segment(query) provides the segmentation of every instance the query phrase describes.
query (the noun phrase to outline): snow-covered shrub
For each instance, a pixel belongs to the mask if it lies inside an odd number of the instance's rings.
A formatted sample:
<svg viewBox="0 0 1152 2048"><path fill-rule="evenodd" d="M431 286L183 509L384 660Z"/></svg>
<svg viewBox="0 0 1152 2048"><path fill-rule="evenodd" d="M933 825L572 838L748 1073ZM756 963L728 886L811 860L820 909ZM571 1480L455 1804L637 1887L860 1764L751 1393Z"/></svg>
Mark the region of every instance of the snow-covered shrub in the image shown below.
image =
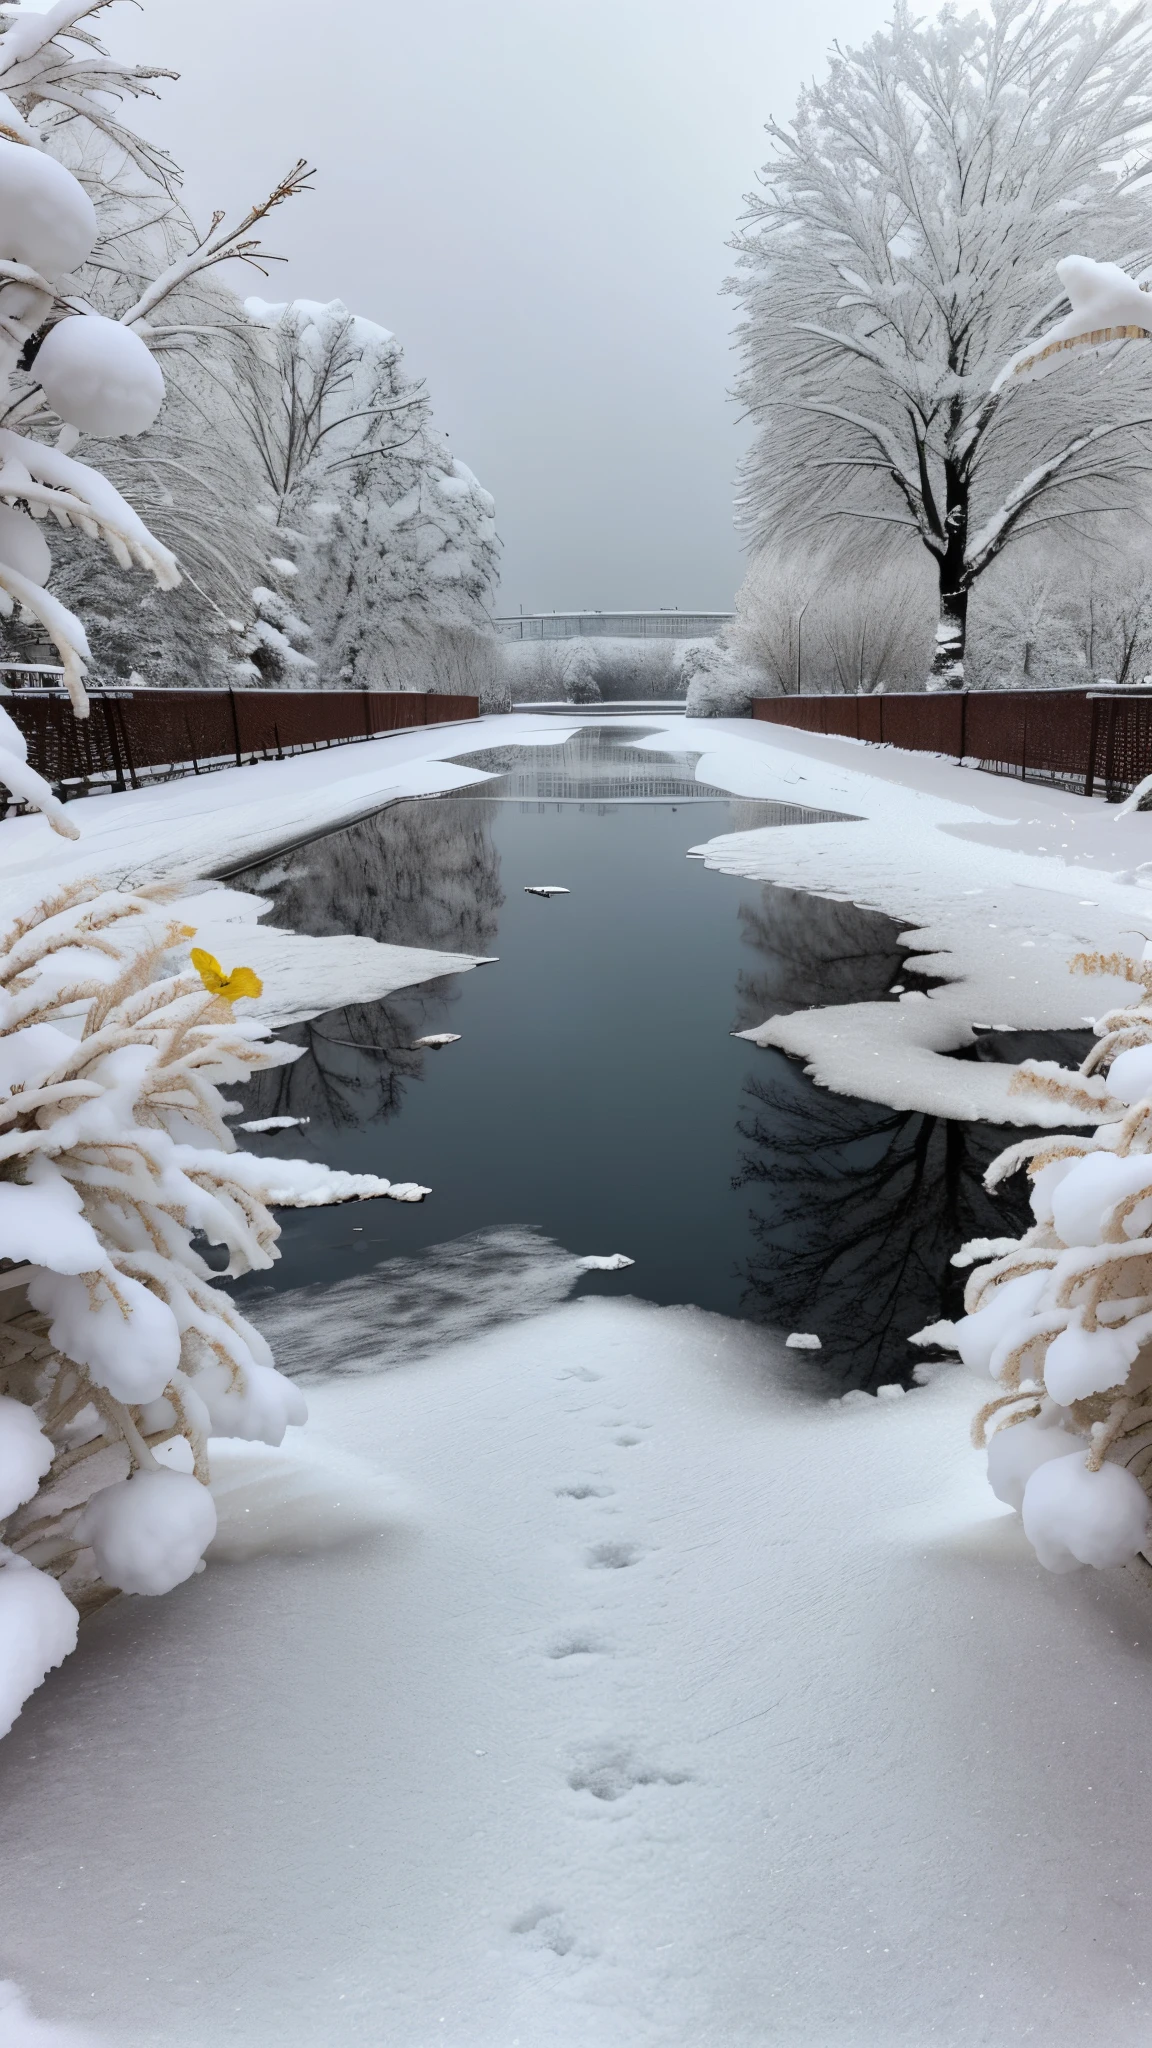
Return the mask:
<svg viewBox="0 0 1152 2048"><path fill-rule="evenodd" d="M731 649L718 643L690 643L680 670L686 682L686 714L690 717L749 717L754 697L768 694L762 676Z"/></svg>
<svg viewBox="0 0 1152 2048"><path fill-rule="evenodd" d="M307 1413L299 1391L276 1372L267 1344L214 1283L206 1248L224 1251L228 1276L268 1268L279 1255L272 1206L306 1206L376 1196L416 1200L426 1191L301 1160L262 1158L238 1151L226 1120L239 1106L219 1091L300 1056L234 1004L261 991L250 969L224 967L187 943L195 934L163 907L173 891L127 892L93 882L71 885L15 922L0 939L0 1245L9 1267L0 1277L0 1733L6 1732L26 1696L75 1644L77 1617L120 1591L161 1595L197 1571L215 1530L207 1442L212 1434L275 1443Z"/></svg>
<svg viewBox="0 0 1152 2048"><path fill-rule="evenodd" d="M599 701L594 644L589 639L571 638L507 643L502 651L510 681L511 698L515 702L560 702L587 703Z"/></svg>
<svg viewBox="0 0 1152 2048"><path fill-rule="evenodd" d="M1139 991L1130 1003L1097 1020L1097 1042L1075 1074L1049 1062L1024 1062L1012 1087L1063 1102L1095 1130L1025 1139L998 1156L985 1179L990 1189L1020 1169L1031 1177L1033 1225L1018 1242L979 1240L956 1255L957 1265L979 1260L966 1284L965 1315L956 1325L936 1324L916 1341L942 1342L996 1390L979 1411L972 1430L978 1448L993 1421L988 1473L996 1495L1022 1511L1024 1526L1041 1562L1056 1571L1121 1564L1145 1546L1152 1505L1152 960L1086 953L1072 962L1079 971L1124 977Z"/></svg>

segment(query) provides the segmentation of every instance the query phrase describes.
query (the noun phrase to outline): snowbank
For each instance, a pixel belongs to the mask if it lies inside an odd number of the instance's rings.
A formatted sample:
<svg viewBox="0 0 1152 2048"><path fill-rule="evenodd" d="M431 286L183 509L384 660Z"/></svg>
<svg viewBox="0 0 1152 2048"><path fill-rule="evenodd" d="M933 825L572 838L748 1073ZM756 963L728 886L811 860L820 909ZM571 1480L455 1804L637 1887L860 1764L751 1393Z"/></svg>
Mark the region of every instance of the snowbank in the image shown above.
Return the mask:
<svg viewBox="0 0 1152 2048"><path fill-rule="evenodd" d="M819 1083L836 1092L953 1117L1022 1124L1077 1122L1065 1104L1010 1093L1013 1069L948 1057L974 1043L973 1024L1024 1029L1078 1027L1132 993L1118 978L1082 979L1069 965L1080 950L1132 951L1133 931L1148 927L1152 858L1152 815L1121 813L1105 803L952 765L942 759L739 721L688 721L675 725L680 745L703 747L697 778L742 796L775 798L855 814L850 822L757 830L718 838L696 849L709 867L879 909L897 921L917 957L904 972L945 979L927 993L913 986L898 1000L805 1011L770 1019L743 1035L802 1057ZM663 734L639 743L658 748Z"/></svg>
<svg viewBox="0 0 1152 2048"><path fill-rule="evenodd" d="M750 1328L703 1314L593 1298L382 1375L309 1386L310 1432L324 1458L395 1474L410 1503L401 1515L382 1501L375 1535L299 1558L271 1552L193 1580L160 1602L122 1602L94 1618L77 1652L0 1747L7 1846L0 1882L7 1968L38 2011L91 2023L113 2048L264 2048L388 2037L389 2047L578 2048L988 2048L1034 2035L1050 2048L1144 2048L1152 2022L1143 1901L1152 1880L1152 1843L1134 1775L1145 1742L1152 1642L1145 1591L1126 1573L1049 1578L962 1444L973 1382L955 1370L899 1401L815 1399L814 1368ZM274 1522L273 1453L260 1452L263 1515ZM112 1698L124 1741L92 1740Z"/></svg>

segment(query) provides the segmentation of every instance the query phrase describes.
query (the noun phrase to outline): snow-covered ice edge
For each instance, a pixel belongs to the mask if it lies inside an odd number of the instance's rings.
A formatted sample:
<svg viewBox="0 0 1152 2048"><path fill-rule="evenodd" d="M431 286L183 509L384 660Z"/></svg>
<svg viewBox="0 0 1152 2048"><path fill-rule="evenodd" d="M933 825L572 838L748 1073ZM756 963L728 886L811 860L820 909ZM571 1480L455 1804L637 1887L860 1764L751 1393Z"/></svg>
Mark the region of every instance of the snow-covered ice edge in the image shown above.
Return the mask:
<svg viewBox="0 0 1152 2048"><path fill-rule="evenodd" d="M946 1116L1022 1125L1076 1123L1067 1105L1011 1092L1013 1068L951 1058L974 1042L974 1024L1010 1029L1075 1028L1124 1000L1130 986L1117 978L1084 979L1071 967L1075 954L1096 949L1140 955L1152 922L1152 816L923 755L745 721L677 721L639 744L701 747L697 778L743 797L780 800L852 814L846 822L761 829L714 838L695 850L710 868L880 910L896 921L917 955L905 972L943 978L943 986L908 992L897 1001L847 1004L769 1018L743 1036L802 1058L818 1083L832 1091Z"/></svg>
<svg viewBox="0 0 1152 2048"><path fill-rule="evenodd" d="M364 936L310 937L259 925L268 904L243 890L216 888L206 901L204 878L234 869L309 835L338 828L392 801L480 784L492 779L484 769L457 766L449 756L501 744L562 745L572 727L531 717L499 717L434 728L418 728L349 747L232 769L132 792L80 799L67 807L80 832L77 841L62 840L39 815L6 820L0 833L0 918L7 920L39 900L48 889L90 875L128 888L160 880L185 882L190 892L182 907L197 930L199 943L229 965L241 954L264 982L264 993L248 1013L276 1028L349 1003L375 1001L405 987L477 966L477 957L386 945Z"/></svg>

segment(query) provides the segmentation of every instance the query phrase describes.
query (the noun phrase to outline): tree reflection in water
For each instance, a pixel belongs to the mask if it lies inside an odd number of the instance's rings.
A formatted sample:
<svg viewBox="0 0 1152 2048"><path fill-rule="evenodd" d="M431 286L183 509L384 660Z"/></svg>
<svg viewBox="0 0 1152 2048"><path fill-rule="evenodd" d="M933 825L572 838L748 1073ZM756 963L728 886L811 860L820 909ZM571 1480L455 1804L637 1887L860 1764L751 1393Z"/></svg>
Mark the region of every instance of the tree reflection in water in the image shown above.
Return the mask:
<svg viewBox="0 0 1152 2048"><path fill-rule="evenodd" d="M812 1362L842 1389L909 1381L919 1354L908 1349L908 1336L927 1321L961 1313L964 1276L949 1264L952 1254L968 1237L1016 1234L1025 1227L1027 1196L1014 1180L992 1197L982 1188L982 1174L999 1151L1022 1135L1020 1130L945 1119L840 1097L817 1087L780 1054L769 1053L776 1072L748 1080L739 1131L746 1147L735 1185L765 1190L749 1221L755 1248L747 1263L748 1307L779 1329L815 1332L823 1343Z"/></svg>
<svg viewBox="0 0 1152 2048"><path fill-rule="evenodd" d="M811 1363L839 1389L909 1381L920 1354L909 1349L908 1336L928 1321L961 1314L965 1274L951 1265L951 1256L967 1238L1019 1234L1029 1221L1026 1185L1015 1178L991 1196L982 1187L984 1171L1001 1149L1025 1135L1019 1128L951 1120L840 1096L818 1087L781 1053L767 1049L768 1070L747 1079L738 1130L745 1147L734 1186L761 1190L748 1222L755 1249L746 1262L746 1308L778 1328L816 1333L823 1347ZM895 981L925 987L898 941L899 927L879 913L782 889L766 888L760 908L740 907L744 937L761 957L756 969L741 974L736 992L742 1028L802 1007L885 998ZM1014 1061L1027 1057L1057 1057L1077 1063L1089 1033L987 1033L965 1057Z"/></svg>
<svg viewBox="0 0 1152 2048"><path fill-rule="evenodd" d="M478 801L402 800L352 826L318 839L285 861L273 860L233 878L239 884L273 900L269 923L317 935L354 931L385 943L456 953L487 954L494 944L502 898L499 857L492 841L490 806ZM405 1083L422 1078L425 1053L411 1048L428 1028L429 1006L433 1004L437 1030L444 1030L444 1005L458 1000L460 981L456 977L402 990L382 1001L349 1006L287 1029L280 1035L307 1048L310 1057L253 1078L244 1101L250 1118L287 1114L312 1118L329 1126L360 1126L393 1116L401 1105Z"/></svg>

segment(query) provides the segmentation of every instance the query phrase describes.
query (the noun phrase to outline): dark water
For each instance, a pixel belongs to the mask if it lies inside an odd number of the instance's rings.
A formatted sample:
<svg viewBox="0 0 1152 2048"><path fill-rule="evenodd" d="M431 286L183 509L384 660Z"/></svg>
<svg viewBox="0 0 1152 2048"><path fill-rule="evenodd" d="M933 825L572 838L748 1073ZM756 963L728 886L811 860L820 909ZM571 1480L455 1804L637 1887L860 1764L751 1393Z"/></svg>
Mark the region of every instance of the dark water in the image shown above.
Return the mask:
<svg viewBox="0 0 1152 2048"><path fill-rule="evenodd" d="M395 1326L409 1355L427 1336L561 1297L577 1281L571 1255L623 1252L637 1262L626 1274L585 1276L578 1285L747 1315L823 1338L812 1368L844 1387L909 1377L908 1331L955 1306L958 1282L947 1261L964 1237L1019 1228L1019 1194L988 1198L979 1182L989 1159L1018 1133L889 1110L819 1091L793 1061L730 1036L776 1010L886 997L894 981L917 982L893 924L881 914L707 871L687 850L716 834L765 824L799 829L825 815L702 792L687 756L644 754L618 729L567 745L470 757L499 775L482 793L403 802L235 878L273 898L272 920L306 932L358 931L389 942L500 956L499 963L327 1015L285 1033L308 1049L296 1066L257 1077L246 1093L246 1116L308 1115L307 1130L251 1138L253 1147L426 1183L434 1192L420 1207L381 1202L283 1214L282 1260L272 1278L278 1289L334 1283L350 1331ZM436 1053L410 1049L418 1036L459 1031L461 1042ZM523 893L527 883L563 883L572 894L546 901ZM986 1046L984 1055L1020 1057L1012 1047Z"/></svg>

